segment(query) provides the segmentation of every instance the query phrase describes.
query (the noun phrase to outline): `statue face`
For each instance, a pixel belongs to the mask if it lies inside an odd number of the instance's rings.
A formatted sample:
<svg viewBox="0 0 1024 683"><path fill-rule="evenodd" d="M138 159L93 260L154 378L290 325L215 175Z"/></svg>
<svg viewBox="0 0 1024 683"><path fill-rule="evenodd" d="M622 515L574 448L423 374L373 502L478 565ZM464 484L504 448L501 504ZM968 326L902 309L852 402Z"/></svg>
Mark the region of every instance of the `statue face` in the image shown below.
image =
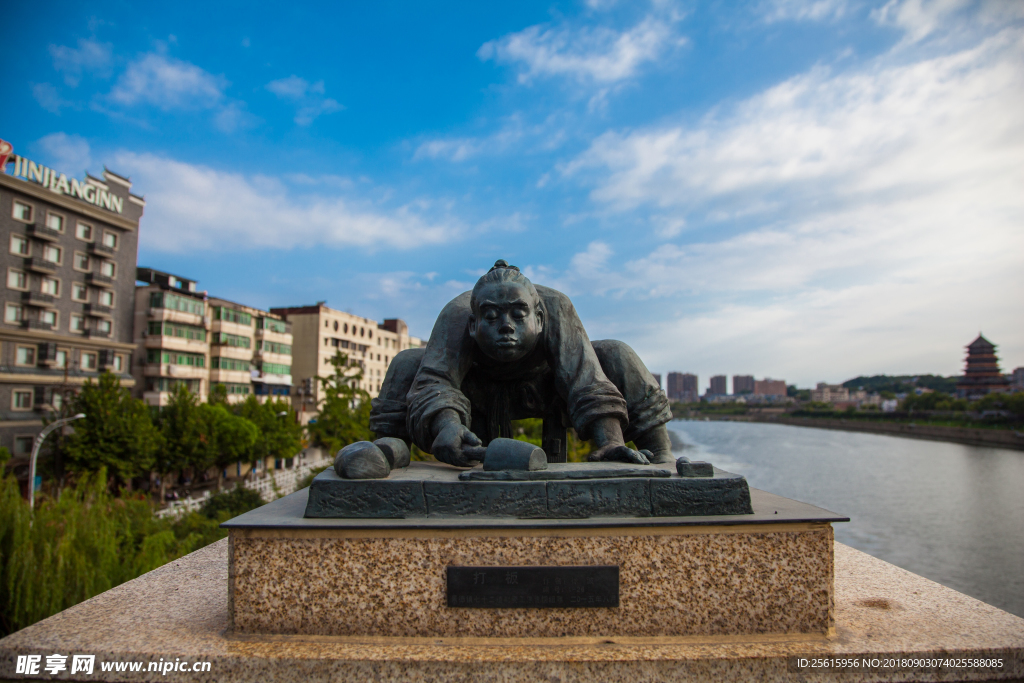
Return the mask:
<svg viewBox="0 0 1024 683"><path fill-rule="evenodd" d="M542 330L542 319L533 297L526 287L517 283L490 283L479 290L474 313L471 317L469 331L484 354L493 359L503 362L517 361L527 356L535 348Z"/></svg>

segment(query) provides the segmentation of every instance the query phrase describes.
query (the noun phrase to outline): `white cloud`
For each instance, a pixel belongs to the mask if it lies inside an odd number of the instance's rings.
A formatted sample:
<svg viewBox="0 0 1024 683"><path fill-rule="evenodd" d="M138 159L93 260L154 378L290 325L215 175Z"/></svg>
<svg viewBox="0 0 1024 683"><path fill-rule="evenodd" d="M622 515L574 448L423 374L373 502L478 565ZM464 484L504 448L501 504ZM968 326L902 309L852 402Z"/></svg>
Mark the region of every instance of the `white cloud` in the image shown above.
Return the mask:
<svg viewBox="0 0 1024 683"><path fill-rule="evenodd" d="M904 46L857 70L839 74L819 67L736 105L715 110L700 122L607 133L562 172L594 185L591 197L611 216L651 213L652 233L673 218L687 222L686 243L666 244L595 277L615 256L591 244L560 277L564 287L628 300L634 311L645 301L664 307L657 330L637 331L633 340L655 369L779 374L806 384L877 372L958 372L962 347L981 329L1001 346L1005 367L1024 365L1024 322L1019 315L1019 294L1024 286L1024 104L1024 32L1015 26L936 57L934 44L915 59Z"/></svg>
<svg viewBox="0 0 1024 683"><path fill-rule="evenodd" d="M321 115L343 110L344 106L333 99L325 97L325 88L323 80L311 83L300 77L293 75L286 78L276 80L266 84L265 88L279 98L291 101L297 104L298 108L294 119L295 123L301 126L308 126Z"/></svg>
<svg viewBox="0 0 1024 683"><path fill-rule="evenodd" d="M684 39L676 35L671 21L652 15L631 28L621 31L605 27L585 27L536 25L482 45L477 54L480 59L521 66L519 81L525 83L538 76L560 76L600 84L611 84L632 77L644 63L656 60L671 46L683 44Z"/></svg>
<svg viewBox="0 0 1024 683"><path fill-rule="evenodd" d="M821 21L836 20L844 17L850 10L850 2L846 0L765 0L760 4L759 11L765 21L771 23L782 21Z"/></svg>
<svg viewBox="0 0 1024 683"><path fill-rule="evenodd" d="M336 195L299 194L276 178L229 173L154 155L123 152L115 156L116 169L131 176L137 190L145 193L147 204L141 235L145 246L158 251L179 252L207 248L242 250L248 248L294 248L322 246L409 249L454 239L459 230L449 222L426 219L419 209L407 205L387 210Z"/></svg>
<svg viewBox="0 0 1024 683"><path fill-rule="evenodd" d="M71 104L63 99L55 86L49 83L40 83L32 85L32 93L34 98L42 108L54 114L60 114L61 109Z"/></svg>
<svg viewBox="0 0 1024 683"><path fill-rule="evenodd" d="M178 108L192 109L217 107L224 99L224 90L229 82L222 76L216 76L193 64L158 53L147 53L129 64L118 80L108 97L114 103L128 107L144 104L153 105L165 111Z"/></svg>
<svg viewBox="0 0 1024 683"><path fill-rule="evenodd" d="M63 132L55 132L41 138L37 143L47 159L54 168L58 169L62 172L80 177L92 166L92 161L90 145L85 139L77 135L69 135Z"/></svg>
<svg viewBox="0 0 1024 683"><path fill-rule="evenodd" d="M63 73L65 82L68 86L75 87L79 84L83 73L93 73L103 76L109 75L112 62L112 46L108 43L100 43L94 40L79 39L77 49L66 46L49 45L49 51L53 60L54 68L59 72Z"/></svg>

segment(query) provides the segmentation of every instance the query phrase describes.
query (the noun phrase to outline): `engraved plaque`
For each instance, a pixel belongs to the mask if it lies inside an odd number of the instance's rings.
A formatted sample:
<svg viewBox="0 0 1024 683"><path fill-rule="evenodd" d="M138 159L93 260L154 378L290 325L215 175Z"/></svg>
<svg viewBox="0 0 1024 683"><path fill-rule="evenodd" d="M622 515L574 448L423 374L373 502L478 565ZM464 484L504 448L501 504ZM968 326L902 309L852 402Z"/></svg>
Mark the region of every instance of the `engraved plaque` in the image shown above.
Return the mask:
<svg viewBox="0 0 1024 683"><path fill-rule="evenodd" d="M619 567L607 565L589 566L527 566L489 567L447 566L447 606L452 607L475 608L560 608L583 607L619 607Z"/></svg>

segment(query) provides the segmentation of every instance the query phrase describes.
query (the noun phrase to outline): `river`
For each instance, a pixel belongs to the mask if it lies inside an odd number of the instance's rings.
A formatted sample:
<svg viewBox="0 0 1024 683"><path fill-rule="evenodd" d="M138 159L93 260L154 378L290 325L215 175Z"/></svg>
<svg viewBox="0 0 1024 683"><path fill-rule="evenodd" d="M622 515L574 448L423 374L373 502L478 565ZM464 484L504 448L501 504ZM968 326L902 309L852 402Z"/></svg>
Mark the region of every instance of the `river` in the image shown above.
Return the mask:
<svg viewBox="0 0 1024 683"><path fill-rule="evenodd" d="M725 470L744 475L752 487L810 503L850 517L852 522L834 524L836 540L1024 618L1024 452L870 434L757 423L677 420L668 425L689 446L683 452L692 460L706 460Z"/></svg>

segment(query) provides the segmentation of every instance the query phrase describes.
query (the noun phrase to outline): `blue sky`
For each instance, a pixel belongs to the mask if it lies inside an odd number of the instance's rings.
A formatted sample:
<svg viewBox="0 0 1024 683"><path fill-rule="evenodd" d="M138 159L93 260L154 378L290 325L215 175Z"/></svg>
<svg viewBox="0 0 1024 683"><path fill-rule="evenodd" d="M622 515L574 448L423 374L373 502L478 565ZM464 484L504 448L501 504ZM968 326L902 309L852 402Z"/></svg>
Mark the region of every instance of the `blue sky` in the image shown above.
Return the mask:
<svg viewBox="0 0 1024 683"><path fill-rule="evenodd" d="M440 3L59 3L9 7L1 135L21 153L72 175L108 168L130 176L148 202L141 229L139 263L196 279L213 294L264 307L316 302L379 319L402 316L416 335L427 336L437 311L500 257L572 297L592 338L620 338L634 346L654 372L696 371L704 387L712 374L771 376L804 386L875 373L957 373L965 346L981 330L999 346L1005 371L1024 363L1024 3L1008 0L758 0L747 2L592 2Z"/></svg>

